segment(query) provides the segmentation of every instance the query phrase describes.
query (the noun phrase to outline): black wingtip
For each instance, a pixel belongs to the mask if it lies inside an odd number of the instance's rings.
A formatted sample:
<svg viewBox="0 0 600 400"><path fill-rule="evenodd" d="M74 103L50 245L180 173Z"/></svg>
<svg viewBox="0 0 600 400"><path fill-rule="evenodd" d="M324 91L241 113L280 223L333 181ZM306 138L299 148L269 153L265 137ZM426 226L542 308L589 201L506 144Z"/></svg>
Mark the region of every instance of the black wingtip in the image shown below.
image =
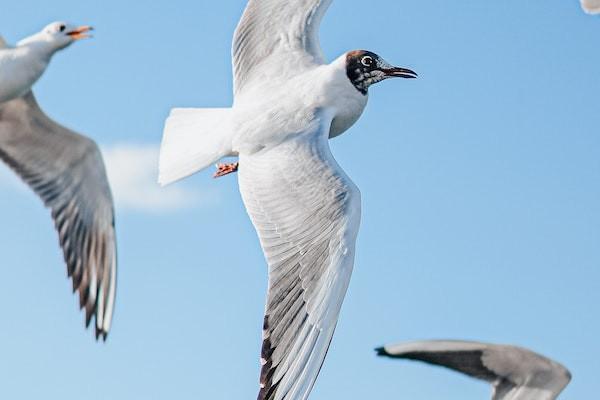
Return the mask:
<svg viewBox="0 0 600 400"><path fill-rule="evenodd" d="M96 328L95 334L96 338L96 341L105 343L107 339L108 333L109 332Z"/></svg>
<svg viewBox="0 0 600 400"><path fill-rule="evenodd" d="M375 351L377 354L377 356L389 357L390 355L385 349L385 347L379 347L375 349Z"/></svg>

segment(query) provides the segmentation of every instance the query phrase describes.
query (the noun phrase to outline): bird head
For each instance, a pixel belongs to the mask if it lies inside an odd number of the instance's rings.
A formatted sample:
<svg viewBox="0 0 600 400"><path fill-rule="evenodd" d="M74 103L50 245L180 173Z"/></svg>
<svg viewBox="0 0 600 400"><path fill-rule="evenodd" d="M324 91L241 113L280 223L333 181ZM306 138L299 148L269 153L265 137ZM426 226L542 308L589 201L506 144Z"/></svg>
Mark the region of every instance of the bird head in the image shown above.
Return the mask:
<svg viewBox="0 0 600 400"><path fill-rule="evenodd" d="M365 50L356 50L346 53L346 73L351 82L362 94L367 95L369 86L386 79L395 77L406 78L416 78L417 74L413 71L409 69L392 66L382 58L376 54Z"/></svg>
<svg viewBox="0 0 600 400"><path fill-rule="evenodd" d="M78 40L91 37L88 32L94 29L90 26L81 26L77 27L63 22L53 22L45 27L42 31L21 41L18 45L37 44L48 48L53 51L62 50Z"/></svg>

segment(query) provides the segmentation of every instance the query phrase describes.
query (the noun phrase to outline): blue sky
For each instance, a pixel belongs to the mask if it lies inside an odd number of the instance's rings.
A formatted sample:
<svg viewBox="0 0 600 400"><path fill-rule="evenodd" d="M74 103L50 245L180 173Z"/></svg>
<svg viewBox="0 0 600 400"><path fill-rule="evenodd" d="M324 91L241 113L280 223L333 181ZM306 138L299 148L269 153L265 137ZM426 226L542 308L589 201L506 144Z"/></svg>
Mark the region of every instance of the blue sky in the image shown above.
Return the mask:
<svg viewBox="0 0 600 400"><path fill-rule="evenodd" d="M479 1L336 0L322 23L321 44L329 60L357 47L375 51L391 62L418 71L420 79L389 81L374 87L365 115L348 133L331 143L335 156L363 192L363 216L354 273L333 344L311 399L403 398L408 399L484 399L490 394L486 385L443 370L413 364L377 359L371 349L386 342L434 338L472 339L524 345L560 361L575 375L563 398L590 398L600 365L598 306L600 299L600 117L597 98L600 91L600 19L582 13L577 0ZM47 210L2 167L0 171L0 240L3 263L0 284L0 377L0 398L91 399L219 399L252 398L256 395L266 268L257 238L243 208L234 177L213 181L207 171L162 193L145 180L143 197L127 192L127 181L119 186L117 216L120 264L117 306L113 329L106 345L94 343L91 332L84 332ZM35 90L44 109L54 118L93 137L121 160L115 169L136 179L151 179L155 173L151 155L160 140L163 121L172 106L228 106L231 102L230 41L245 1L154 1L150 4L105 0L101 2L23 0L2 5L0 34L13 43L55 19L96 26L95 39L82 42L57 55Z"/></svg>

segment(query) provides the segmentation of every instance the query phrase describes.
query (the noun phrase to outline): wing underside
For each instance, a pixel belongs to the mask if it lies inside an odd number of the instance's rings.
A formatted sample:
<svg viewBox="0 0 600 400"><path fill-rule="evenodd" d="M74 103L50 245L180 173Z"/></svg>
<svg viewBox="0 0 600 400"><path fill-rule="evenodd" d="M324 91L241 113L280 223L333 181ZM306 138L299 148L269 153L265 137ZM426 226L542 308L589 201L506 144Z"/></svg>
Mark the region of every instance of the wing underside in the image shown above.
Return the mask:
<svg viewBox="0 0 600 400"><path fill-rule="evenodd" d="M41 198L52 213L67 266L68 275L72 278L73 290L79 292L80 306L86 310L86 326L95 316L96 326L96 335L106 338L111 325L116 285L116 245L114 223L113 201L100 152L94 142L53 122L42 112L30 92L24 97L0 104L0 158L12 168Z"/></svg>
<svg viewBox="0 0 600 400"><path fill-rule="evenodd" d="M343 299L348 286L353 265L355 240L360 218L360 194L355 186L339 167L330 153L327 142L330 120L321 124L317 132L308 133L251 156L240 155L240 189L248 212L258 233L269 268L269 281L264 323L259 400L306 399L317 377L332 338Z"/></svg>

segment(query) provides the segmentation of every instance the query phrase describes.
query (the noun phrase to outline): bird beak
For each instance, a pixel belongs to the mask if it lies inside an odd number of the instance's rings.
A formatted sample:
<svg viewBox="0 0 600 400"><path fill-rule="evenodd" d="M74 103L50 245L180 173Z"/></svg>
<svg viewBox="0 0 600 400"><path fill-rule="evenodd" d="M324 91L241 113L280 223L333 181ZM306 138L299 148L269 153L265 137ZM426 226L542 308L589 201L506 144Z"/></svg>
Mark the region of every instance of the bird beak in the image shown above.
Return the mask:
<svg viewBox="0 0 600 400"><path fill-rule="evenodd" d="M87 38L91 38L92 36L86 33L93 30L93 27L89 26L80 26L69 32L66 34L68 35L75 40L78 40Z"/></svg>
<svg viewBox="0 0 600 400"><path fill-rule="evenodd" d="M385 75L385 76L389 78L393 77L410 78L408 79L416 78L418 77L417 73L409 69L396 67L394 67L390 68L382 69L382 71Z"/></svg>

